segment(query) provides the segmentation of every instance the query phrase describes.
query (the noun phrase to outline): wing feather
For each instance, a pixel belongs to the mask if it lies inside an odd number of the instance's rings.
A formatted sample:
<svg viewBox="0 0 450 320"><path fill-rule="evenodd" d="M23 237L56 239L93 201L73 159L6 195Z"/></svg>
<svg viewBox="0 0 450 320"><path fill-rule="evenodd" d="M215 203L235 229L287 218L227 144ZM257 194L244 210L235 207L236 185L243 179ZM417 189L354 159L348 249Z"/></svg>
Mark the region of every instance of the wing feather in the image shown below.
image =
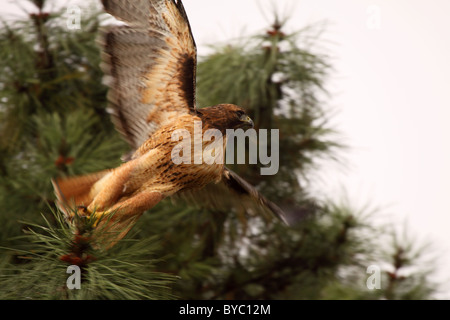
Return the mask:
<svg viewBox="0 0 450 320"><path fill-rule="evenodd" d="M261 215L270 219L274 216L289 226L288 215L280 207L266 198L254 187L237 174L229 169L225 167L223 172L221 181L218 183L211 183L201 190L189 190L180 193L174 196L175 203L180 200L192 205L221 211L225 210L240 209L251 215Z"/></svg>
<svg viewBox="0 0 450 320"><path fill-rule="evenodd" d="M123 21L127 24L110 28L104 32L102 44L103 48L102 61L102 68L106 76L106 82L110 88L108 95L112 114L112 119L118 131L122 134L133 149L137 149L155 131L167 121L174 118L183 113L195 111L195 89L197 56L196 47L185 11L181 1L167 0L141 0L137 1L119 0L102 0L106 12Z"/></svg>

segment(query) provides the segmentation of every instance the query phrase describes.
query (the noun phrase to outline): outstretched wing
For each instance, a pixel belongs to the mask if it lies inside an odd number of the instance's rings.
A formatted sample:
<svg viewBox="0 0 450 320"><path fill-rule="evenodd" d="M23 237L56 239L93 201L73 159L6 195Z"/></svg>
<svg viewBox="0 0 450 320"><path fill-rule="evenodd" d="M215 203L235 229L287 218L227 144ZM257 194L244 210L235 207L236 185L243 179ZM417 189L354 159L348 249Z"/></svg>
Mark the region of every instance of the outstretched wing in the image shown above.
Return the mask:
<svg viewBox="0 0 450 320"><path fill-rule="evenodd" d="M161 124L182 113L186 113L195 110L196 47L182 2L173 0L102 0L105 11L126 24L112 27L104 33L102 38L103 42L102 67L106 77L107 83L110 87L108 97L112 113L112 119L117 129L124 137L133 149L137 149Z"/></svg>
<svg viewBox="0 0 450 320"><path fill-rule="evenodd" d="M274 216L287 225L291 224L288 216L285 211L262 195L257 189L237 174L229 169L225 167L223 172L221 181L218 184L212 183L201 190L192 190L181 192L175 196L175 201L180 200L199 207L207 208L222 211L226 211L234 209L242 210L251 215L260 215L269 219Z"/></svg>

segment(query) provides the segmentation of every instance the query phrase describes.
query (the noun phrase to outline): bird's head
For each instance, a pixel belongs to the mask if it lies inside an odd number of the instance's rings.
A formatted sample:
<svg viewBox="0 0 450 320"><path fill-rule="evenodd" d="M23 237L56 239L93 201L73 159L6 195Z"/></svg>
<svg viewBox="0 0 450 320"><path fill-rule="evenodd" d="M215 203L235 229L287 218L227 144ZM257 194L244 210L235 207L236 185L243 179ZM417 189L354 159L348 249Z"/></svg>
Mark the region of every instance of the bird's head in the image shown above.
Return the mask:
<svg viewBox="0 0 450 320"><path fill-rule="evenodd" d="M222 104L211 107L205 108L198 110L198 114L202 119L204 121L212 127L217 129L224 133L225 133L226 129L242 129L246 130L254 127L254 124L251 118L246 114L245 110L238 106L231 104Z"/></svg>

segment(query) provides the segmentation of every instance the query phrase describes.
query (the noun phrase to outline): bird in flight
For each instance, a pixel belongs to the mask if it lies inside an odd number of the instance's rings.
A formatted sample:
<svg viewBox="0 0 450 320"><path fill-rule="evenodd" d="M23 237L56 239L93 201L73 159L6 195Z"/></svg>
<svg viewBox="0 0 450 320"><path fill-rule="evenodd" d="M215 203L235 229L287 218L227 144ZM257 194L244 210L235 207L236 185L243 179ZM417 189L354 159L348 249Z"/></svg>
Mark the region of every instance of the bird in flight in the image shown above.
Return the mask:
<svg viewBox="0 0 450 320"><path fill-rule="evenodd" d="M227 129L248 129L253 127L253 123L242 108L231 104L224 104L197 109L195 96L197 52L190 25L181 0L102 0L105 11L125 24L110 26L102 35L102 66L109 89L108 99L114 125L118 131L129 144L133 152L122 165L116 168L83 176L59 178L52 181L57 199L57 204L68 220L78 215L99 219L100 224L115 232L107 247L111 246L124 237L141 215L164 199L172 196L193 200L201 205L211 205L223 208L244 206L244 210L256 213L268 212L284 220L284 214L280 208L260 194L255 188L225 166L221 160L210 163L190 161L179 163L173 161L174 148L181 143L173 139L174 132L187 132L194 136L196 123L201 123L202 135L209 130L215 130L224 136L222 143L225 149ZM200 152L204 152L213 142L201 140ZM194 152L190 155L183 154L183 158L190 160L197 156ZM216 152L214 157L223 159L224 153Z"/></svg>

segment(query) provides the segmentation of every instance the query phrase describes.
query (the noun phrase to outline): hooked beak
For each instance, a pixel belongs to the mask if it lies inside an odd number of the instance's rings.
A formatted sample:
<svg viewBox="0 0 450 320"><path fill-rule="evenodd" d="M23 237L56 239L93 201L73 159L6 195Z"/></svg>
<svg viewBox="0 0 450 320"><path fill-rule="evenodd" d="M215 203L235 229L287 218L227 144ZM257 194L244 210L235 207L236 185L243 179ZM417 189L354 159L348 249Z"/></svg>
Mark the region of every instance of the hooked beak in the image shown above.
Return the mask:
<svg viewBox="0 0 450 320"><path fill-rule="evenodd" d="M246 129L254 128L254 123L252 119L248 116L244 114L240 118L241 124L242 122L241 128Z"/></svg>

